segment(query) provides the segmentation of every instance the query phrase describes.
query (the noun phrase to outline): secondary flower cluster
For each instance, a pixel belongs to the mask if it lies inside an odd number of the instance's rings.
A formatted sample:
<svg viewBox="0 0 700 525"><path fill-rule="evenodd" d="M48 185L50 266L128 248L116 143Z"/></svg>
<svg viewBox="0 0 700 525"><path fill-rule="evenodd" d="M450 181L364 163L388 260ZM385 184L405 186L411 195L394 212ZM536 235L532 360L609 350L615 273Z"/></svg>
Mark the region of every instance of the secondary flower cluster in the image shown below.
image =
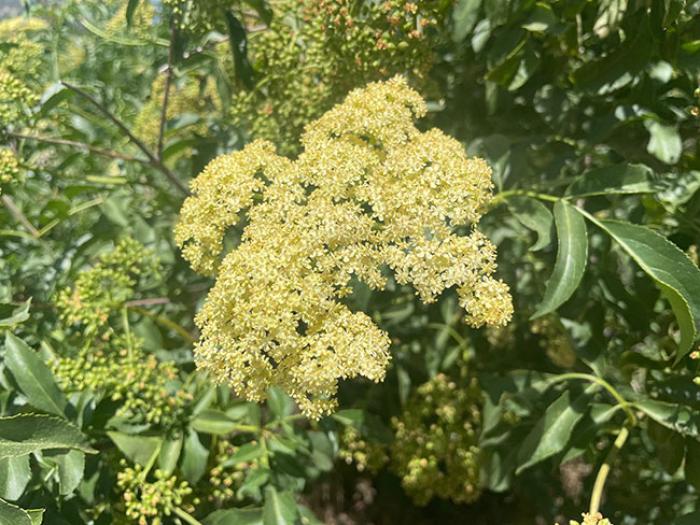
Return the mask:
<svg viewBox="0 0 700 525"><path fill-rule="evenodd" d="M155 481L150 482L145 479L143 467L137 465L133 468L129 467L122 461L123 470L117 474L117 486L123 491L122 496L126 507L125 511L126 517L139 525L162 525L165 517L170 516L176 508L186 507L186 511L193 511L192 505L198 504L196 500L191 503L186 501L192 493L192 489L186 481L178 482L176 476L168 474L161 470L154 471Z"/></svg>
<svg viewBox="0 0 700 525"><path fill-rule="evenodd" d="M439 25L445 14L440 8L441 2L433 0L410 2L395 0L381 2L362 0L283 0L275 4L274 18L268 30L256 35L250 42L250 56L256 70L262 75L253 90L239 92L234 98L231 109L234 122L250 132L252 137L272 140L284 154L298 152L298 140L306 123L320 115L338 101L338 96L369 81L386 79L395 74L409 72L415 78L422 79L433 63L433 42L425 37L426 31Z"/></svg>
<svg viewBox="0 0 700 525"><path fill-rule="evenodd" d="M569 521L569 525L613 525L609 520L605 518L599 513L592 514L582 513L583 521L579 523L578 521L572 520Z"/></svg>
<svg viewBox="0 0 700 525"><path fill-rule="evenodd" d="M218 106L218 97L215 87L212 82L194 77L184 77L181 82L174 82L170 87L166 119L171 120L186 113L201 115ZM159 75L152 84L150 97L137 116L135 123L135 133L148 144L155 146L159 138L161 114L166 80L164 75ZM205 121L188 127L190 131L206 133L207 127Z"/></svg>
<svg viewBox="0 0 700 525"><path fill-rule="evenodd" d="M17 180L20 174L20 165L16 155L9 147L0 147L0 195L2 192L2 186L7 185Z"/></svg>
<svg viewBox="0 0 700 525"><path fill-rule="evenodd" d="M349 425L344 428L339 440L339 448L338 455L341 460L348 464L354 464L356 469L360 472L367 470L372 473L378 472L389 461L389 457L387 453L387 448L385 444L375 442L363 436L359 430L353 426Z"/></svg>
<svg viewBox="0 0 700 525"><path fill-rule="evenodd" d="M44 29L47 25L42 20L34 18L12 18L0 22L0 40L3 44L0 48L0 127L11 125L24 120L27 110L38 102L40 91L39 77L42 67L43 47L39 44L30 40L28 35L32 32Z"/></svg>
<svg viewBox="0 0 700 525"><path fill-rule="evenodd" d="M180 387L177 368L173 363L159 362L155 356L144 352L138 340L127 341L123 338L116 338L108 343L100 343L98 347L90 346L80 351L76 356L62 357L54 363L54 373L62 390L68 392L92 391L103 395L120 404L116 414L127 418L133 424L148 424L167 428L182 420L185 410L192 398L190 394Z"/></svg>
<svg viewBox="0 0 700 525"><path fill-rule="evenodd" d="M472 326L505 324L513 313L507 285L492 276L496 268L496 248L474 226L491 197L491 171L483 160L467 157L461 144L436 129L420 133L413 121L426 113L425 102L398 76L351 92L345 101L308 125L302 139L303 151L295 161L276 155L272 144L258 140L241 151L214 159L192 183L193 195L184 202L175 232L176 241L194 270L218 277L196 319L202 335L195 349L196 363L218 381L230 383L240 397L257 401L264 399L269 386L278 385L289 393L308 417L316 418L335 409L338 379L363 376L375 382L383 379L389 360L390 339L365 313L352 311L340 300L352 292L351 280L356 277L374 289L382 289L387 283L385 268L392 270L398 284L413 286L423 302L432 302L446 289L455 287ZM237 246L221 258L227 229L246 222Z"/></svg>
<svg viewBox="0 0 700 525"><path fill-rule="evenodd" d="M401 476L402 486L418 505L424 505L435 496L452 500L458 503L475 501L479 495L478 433L481 425L480 390L474 381L465 386L459 385L443 374L439 374L416 390L402 416L392 421L395 432L395 441L391 450L393 469Z"/></svg>
<svg viewBox="0 0 700 525"><path fill-rule="evenodd" d="M217 445L217 452L215 462L215 466L210 470L209 475L210 490L208 490L208 500L220 507L229 502L238 499L237 491L243 484L247 474L253 469L258 468L258 461L256 460L237 462L231 460L239 450L239 448L226 439L221 439ZM257 443L252 440L251 444Z"/></svg>
<svg viewBox="0 0 700 525"><path fill-rule="evenodd" d="M158 264L153 252L131 238L123 238L113 250L100 256L93 267L80 273L77 278L73 288L67 288L59 292L56 302L60 312L61 319L69 325L81 325L87 333L93 333L105 328L110 315L121 308L126 301L133 297L136 286L141 279L158 273Z"/></svg>

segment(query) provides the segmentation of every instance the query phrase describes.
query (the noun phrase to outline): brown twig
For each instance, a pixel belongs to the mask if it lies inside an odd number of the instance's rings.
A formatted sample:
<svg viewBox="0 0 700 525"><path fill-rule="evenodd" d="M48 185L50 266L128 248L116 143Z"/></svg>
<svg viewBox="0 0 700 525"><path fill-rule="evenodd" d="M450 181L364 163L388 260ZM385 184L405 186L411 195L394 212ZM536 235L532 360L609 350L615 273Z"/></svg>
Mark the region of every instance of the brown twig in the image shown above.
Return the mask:
<svg viewBox="0 0 700 525"><path fill-rule="evenodd" d="M166 77L164 89L163 100L161 111L160 124L157 148L156 154L158 159L162 161L163 148L165 129L167 118L167 114L171 84L172 83L174 55L175 42L177 35L177 28L173 23L171 30L170 43L168 53L168 59L166 73Z"/></svg>
<svg viewBox="0 0 700 525"><path fill-rule="evenodd" d="M8 133L11 137L23 140L30 140L44 143L69 146L89 151L110 158L143 163L150 164L149 160L128 155L112 150L105 149L93 146L89 144L70 140L50 137L27 135L15 133Z"/></svg>
<svg viewBox="0 0 700 525"><path fill-rule="evenodd" d="M76 93L87 100L94 106L124 133L136 147L142 151L151 165L162 173L185 195L189 193L186 187L165 164L160 161L154 154L139 138L135 136L127 126L91 95L80 88L62 80L62 85Z"/></svg>
<svg viewBox="0 0 700 525"><path fill-rule="evenodd" d="M155 298L148 298L129 301L125 303L125 306L129 307L148 306L161 305L170 303L170 300L166 297L157 297Z"/></svg>
<svg viewBox="0 0 700 525"><path fill-rule="evenodd" d="M12 198L8 195L2 195L2 200L5 206L8 210L10 214L28 230L34 238L40 238L40 233L28 219L21 210L14 202Z"/></svg>

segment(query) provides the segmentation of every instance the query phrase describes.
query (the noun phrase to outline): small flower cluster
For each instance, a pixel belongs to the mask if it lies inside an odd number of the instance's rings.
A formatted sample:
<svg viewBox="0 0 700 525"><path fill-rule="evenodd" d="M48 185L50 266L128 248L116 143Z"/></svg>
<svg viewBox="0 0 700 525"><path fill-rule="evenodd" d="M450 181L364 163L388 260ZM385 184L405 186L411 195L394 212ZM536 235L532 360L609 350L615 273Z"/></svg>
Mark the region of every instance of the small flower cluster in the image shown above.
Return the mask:
<svg viewBox="0 0 700 525"><path fill-rule="evenodd" d="M110 315L119 310L127 300L133 297L138 282L143 277L156 275L158 271L158 264L153 252L131 238L124 238L117 245L114 250L99 257L97 263L91 268L80 273L73 288L66 288L58 293L56 303L63 321L71 325L81 325L87 333L91 334L105 328Z"/></svg>
<svg viewBox="0 0 700 525"><path fill-rule="evenodd" d="M392 0L383 2L346 0L283 0L275 5L275 15L269 29L250 41L250 55L255 68L263 74L254 90L238 92L230 106L234 122L248 131L252 137L270 140L285 154L298 152L298 139L307 123L338 102L338 95L371 81L386 79L397 73L408 74L422 80L433 63L432 44L424 36L427 29L438 25L444 16L437 1L406 2L402 0Z"/></svg>
<svg viewBox="0 0 700 525"><path fill-rule="evenodd" d="M347 465L354 464L355 468L360 472L369 471L367 472L375 473L382 469L389 461L386 446L380 443L364 438L358 429L350 425L344 428L339 440L340 441L338 455Z"/></svg>
<svg viewBox="0 0 700 525"><path fill-rule="evenodd" d="M186 113L203 114L219 106L219 99L214 85L206 79L201 79L193 77L184 77L181 83L173 82L169 96L166 119L171 120ZM162 108L166 80L164 75L159 75L152 84L150 97L137 116L135 123L135 133L148 144L153 146L157 144L160 131L161 108ZM192 131L204 134L208 129L205 121L188 128Z"/></svg>
<svg viewBox="0 0 700 525"><path fill-rule="evenodd" d="M0 147L0 195L2 192L2 186L14 182L19 178L20 172L20 168L19 161L12 149L5 147Z"/></svg>
<svg viewBox="0 0 700 525"><path fill-rule="evenodd" d="M155 14L155 9L151 2L140 2L137 7L132 16L130 27L127 21L126 15L128 4L121 1L117 10L107 23L105 30L108 35L128 34L138 38L145 38L151 35L153 27L153 22Z"/></svg>
<svg viewBox="0 0 700 525"><path fill-rule="evenodd" d="M247 472L258 467L258 462L255 460L243 462L232 463L231 459L239 448L227 440L223 439L218 442L215 466L209 471L209 481L211 489L208 489L208 500L218 506L222 506L231 501L237 499L236 492L244 482ZM250 443L255 444L255 440Z"/></svg>
<svg viewBox="0 0 700 525"><path fill-rule="evenodd" d="M578 521L572 520L569 521L569 525L613 525L609 520L605 518L598 512L594 514L584 513L583 515L582 513L583 521L579 523Z"/></svg>
<svg viewBox="0 0 700 525"><path fill-rule="evenodd" d="M42 63L44 51L42 46L29 38L30 33L41 30L47 27L44 21L34 18L11 18L0 22L0 41L4 42L0 50L0 127L4 127L24 120L27 109L35 105L39 100L40 86L39 78L42 68Z"/></svg>
<svg viewBox="0 0 700 525"><path fill-rule="evenodd" d="M457 503L475 501L479 495L478 433L481 425L480 400L480 390L474 381L465 386L458 385L442 373L418 388L407 405L407 408L400 418L394 418L392 422L395 432L395 441L392 447L392 467L402 479L402 486L418 505L424 505L435 496L450 499Z"/></svg>
<svg viewBox="0 0 700 525"><path fill-rule="evenodd" d="M470 326L507 324L513 310L507 285L492 276L496 268L496 248L474 226L491 197L491 171L483 160L467 157L460 143L435 129L420 133L412 121L426 112L424 100L400 77L352 91L345 101L308 126L301 141L305 149L295 161L276 155L271 143L256 141L241 151L215 158L191 184L193 195L184 202L175 231L176 241L194 270L218 277L196 319L203 335L195 348L196 363L218 381L230 383L239 396L256 402L265 398L268 387L278 385L295 399L303 413L314 419L335 409L338 380L360 376L381 382L389 361L390 338L365 313L352 311L339 300L353 292L349 284L354 275L375 290L384 288L388 280L382 269L391 268L399 285L412 285L424 303L434 302L445 289L456 288ZM240 243L221 259L224 235L229 228L242 222L247 209L247 220Z"/></svg>
<svg viewBox="0 0 700 525"><path fill-rule="evenodd" d="M117 338L96 348L89 347L82 350L74 357L63 357L54 362L54 374L62 390L68 392L92 391L103 394L113 401L121 402L117 414L128 418L131 422L154 425L167 428L183 420L185 411L193 396L180 387L177 368L173 363L159 362L156 357L143 351L138 341L127 341L122 338Z"/></svg>
<svg viewBox="0 0 700 525"><path fill-rule="evenodd" d="M169 475L161 470L155 470L154 475L155 481L147 481L143 467L136 465L132 468L127 466L126 461L121 461L122 469L117 476L117 485L123 492L122 496L126 507L125 511L126 517L139 525L162 525L165 517L170 516L176 508L182 508L188 512L193 512L194 506L198 503L196 499L189 501L192 489L186 481L178 482L177 477L173 475Z"/></svg>

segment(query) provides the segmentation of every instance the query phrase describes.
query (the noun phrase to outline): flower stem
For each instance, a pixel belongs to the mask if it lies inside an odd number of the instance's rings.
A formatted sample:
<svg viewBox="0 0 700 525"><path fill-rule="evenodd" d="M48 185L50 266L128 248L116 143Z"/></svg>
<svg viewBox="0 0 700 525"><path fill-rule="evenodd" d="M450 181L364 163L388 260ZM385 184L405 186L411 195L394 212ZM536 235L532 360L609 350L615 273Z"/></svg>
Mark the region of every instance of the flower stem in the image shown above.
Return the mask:
<svg viewBox="0 0 700 525"><path fill-rule="evenodd" d="M624 445L629 435L629 429L625 425L620 431L611 449L605 459L598 472L593 488L589 510L591 515L596 514L599 510L604 489L611 466L621 449Z"/></svg>

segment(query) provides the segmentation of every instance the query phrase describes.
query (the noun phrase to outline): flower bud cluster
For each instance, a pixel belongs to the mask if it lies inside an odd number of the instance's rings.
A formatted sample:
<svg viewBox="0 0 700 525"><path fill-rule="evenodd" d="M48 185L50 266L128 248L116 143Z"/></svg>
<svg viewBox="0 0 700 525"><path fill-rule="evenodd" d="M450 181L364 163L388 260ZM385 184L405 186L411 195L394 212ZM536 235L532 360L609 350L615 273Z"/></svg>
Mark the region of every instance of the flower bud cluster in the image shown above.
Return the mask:
<svg viewBox="0 0 700 525"><path fill-rule="evenodd" d="M186 113L202 115L219 106L219 98L214 84L206 79L201 79L191 76L182 78L182 82L173 82L170 89L166 114L166 120L171 120ZM161 114L166 80L165 75L159 75L152 84L150 98L144 105L136 118L134 127L136 135L149 145L156 146L159 137ZM201 121L192 126L187 129L195 133L205 134L208 129L206 122Z"/></svg>
<svg viewBox="0 0 700 525"><path fill-rule="evenodd" d="M44 50L41 45L29 39L29 35L33 32L46 28L45 22L35 18L23 18L18 17L0 21L0 41L4 42L0 50L0 127L5 127L23 121L28 110L38 102L41 89L39 78L42 68Z"/></svg>
<svg viewBox="0 0 700 525"><path fill-rule="evenodd" d="M132 468L127 466L126 462L122 460L122 469L117 475L117 485L122 492L122 496L125 503L125 511L126 517L139 525L163 525L165 517L170 516L176 508L181 508L187 512L192 512L198 501L189 497L193 493L192 489L186 481L178 482L177 477L173 475L169 475L161 470L157 470L153 473L154 481L147 481L143 467L136 465Z"/></svg>
<svg viewBox="0 0 700 525"><path fill-rule="evenodd" d="M17 181L20 175L20 167L19 162L14 152L9 147L0 147L0 195L2 192L2 186Z"/></svg>
<svg viewBox="0 0 700 525"><path fill-rule="evenodd" d="M116 338L98 348L86 348L73 357L63 357L54 362L54 374L62 390L66 392L76 392L91 391L101 394L120 404L116 414L126 417L132 422L152 425L167 428L176 424L184 419L184 414L192 398L191 394L182 389L178 380L178 369L173 363L159 362L154 355L144 353L138 341L127 341L122 338Z"/></svg>
<svg viewBox="0 0 700 525"><path fill-rule="evenodd" d="M223 439L218 442L215 462L215 466L209 471L209 479L210 487L207 491L208 500L218 506L222 506L227 503L237 499L236 491L242 485L249 470L258 468L258 460L232 463L231 459L239 449L239 448L227 440ZM257 443L252 440L251 444Z"/></svg>
<svg viewBox="0 0 700 525"><path fill-rule="evenodd" d="M256 35L250 42L250 56L255 69L263 76L257 79L256 89L238 92L231 105L231 114L235 123L248 131L252 137L270 140L285 154L298 152L298 139L307 123L339 101L338 95L371 81L386 79L398 73L409 75L416 79L423 79L433 63L433 42L424 37L427 30L438 25L446 14L438 7L442 3L434 0L411 2L396 0L381 2L369 0L284 0L275 4L275 15L268 30Z"/></svg>
<svg viewBox="0 0 700 525"><path fill-rule="evenodd" d="M452 500L457 503L466 503L476 500L479 495L478 435L481 423L480 400L480 390L474 380L467 385L459 385L442 373L419 387L408 403L402 416L391 421L395 432L395 440L391 450L393 470L401 477L402 486L418 505L424 505L435 496Z"/></svg>
<svg viewBox="0 0 700 525"><path fill-rule="evenodd" d="M572 520L569 521L569 525L613 525L609 520L605 518L598 512L592 514L586 513L582 514L583 521L579 523L578 521Z"/></svg>
<svg viewBox="0 0 700 525"><path fill-rule="evenodd" d="M73 288L66 288L58 293L56 302L62 320L70 325L81 325L87 333L93 333L106 327L110 315L119 310L127 300L133 297L137 285L142 278L156 275L158 271L158 263L154 253L133 239L124 237L112 251L100 256L93 267L80 273L76 279Z"/></svg>
<svg viewBox="0 0 700 525"><path fill-rule="evenodd" d="M390 338L365 313L352 311L340 300L352 292L350 281L354 276L375 290L386 287L388 267L399 284L412 285L424 303L434 302L445 289L456 288L470 326L506 324L512 315L512 304L506 283L494 279L496 252L494 245L474 226L491 197L491 171L483 160L467 157L461 144L438 130L418 131L413 119L426 113L425 101L400 77L352 91L345 101L308 125L302 139L304 150L295 161L276 154L271 143L256 140L241 151L215 158L192 183L192 195L184 202L174 234L184 256L196 271L218 277L195 321L203 334L195 349L196 363L218 381L229 383L238 395L255 402L266 398L268 387L278 385L293 397L304 414L315 419L333 410L337 404L335 397L340 379L362 376L376 382L382 380L389 362ZM221 259L225 231L247 219L239 244Z"/></svg>
<svg viewBox="0 0 700 525"><path fill-rule="evenodd" d="M388 463L389 459L387 452L387 448L384 444L365 438L358 429L353 426L349 425L344 428L339 441L340 441L338 454L339 458L349 465L354 464L356 469L360 472L367 471L371 473L377 473Z"/></svg>

